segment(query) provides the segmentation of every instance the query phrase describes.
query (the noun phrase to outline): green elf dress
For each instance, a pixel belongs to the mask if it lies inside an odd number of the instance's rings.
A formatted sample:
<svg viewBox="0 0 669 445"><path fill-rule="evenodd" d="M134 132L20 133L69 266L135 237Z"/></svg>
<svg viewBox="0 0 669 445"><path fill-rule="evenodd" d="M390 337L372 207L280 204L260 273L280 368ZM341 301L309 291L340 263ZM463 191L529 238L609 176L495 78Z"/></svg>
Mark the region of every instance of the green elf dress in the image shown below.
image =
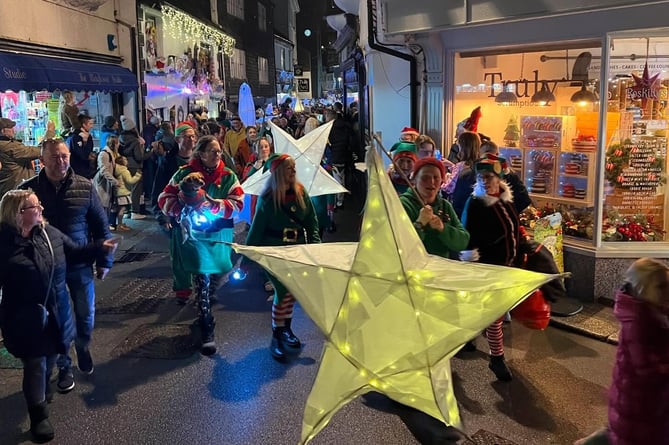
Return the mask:
<svg viewBox="0 0 669 445"><path fill-rule="evenodd" d="M240 211L243 206L243 191L235 173L221 162L213 170L205 168L199 159L193 159L186 165L180 168L174 175L159 198L159 206L165 214L178 220L191 217L191 230L172 230L174 247L178 248L183 270L192 274L219 274L228 272L232 267L230 246L223 242L232 242L234 226L232 216L235 211ZM185 176L194 172L202 173L205 180L204 193L189 197L180 192L179 185Z"/></svg>

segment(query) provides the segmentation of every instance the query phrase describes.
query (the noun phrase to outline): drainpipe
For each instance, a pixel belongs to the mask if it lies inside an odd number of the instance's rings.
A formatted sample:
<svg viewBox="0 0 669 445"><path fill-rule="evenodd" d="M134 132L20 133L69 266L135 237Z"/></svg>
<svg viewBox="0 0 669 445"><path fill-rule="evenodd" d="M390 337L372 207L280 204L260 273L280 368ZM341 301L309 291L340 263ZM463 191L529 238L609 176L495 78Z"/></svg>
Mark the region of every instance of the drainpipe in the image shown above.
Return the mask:
<svg viewBox="0 0 669 445"><path fill-rule="evenodd" d="M374 14L376 11L374 0L368 0L368 43L371 48L383 53L408 61L410 65L410 78L409 82L410 98L410 117L411 127L418 128L417 110L418 106L416 100L416 92L418 84L417 77L417 59L412 55L401 52L380 44L376 42L376 37L377 31L374 22Z"/></svg>

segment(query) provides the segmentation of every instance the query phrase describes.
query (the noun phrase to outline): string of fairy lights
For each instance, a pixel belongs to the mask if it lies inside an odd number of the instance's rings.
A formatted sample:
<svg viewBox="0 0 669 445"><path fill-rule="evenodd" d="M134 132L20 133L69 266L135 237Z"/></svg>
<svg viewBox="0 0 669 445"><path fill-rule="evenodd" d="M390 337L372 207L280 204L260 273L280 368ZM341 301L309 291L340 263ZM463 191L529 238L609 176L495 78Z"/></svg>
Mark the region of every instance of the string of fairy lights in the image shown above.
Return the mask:
<svg viewBox="0 0 669 445"><path fill-rule="evenodd" d="M197 20L193 17L164 3L161 8L163 14L164 28L172 37L178 40L190 42L200 42L208 44L214 47L220 47L225 55L232 56L235 43L235 39L214 28L203 23Z"/></svg>

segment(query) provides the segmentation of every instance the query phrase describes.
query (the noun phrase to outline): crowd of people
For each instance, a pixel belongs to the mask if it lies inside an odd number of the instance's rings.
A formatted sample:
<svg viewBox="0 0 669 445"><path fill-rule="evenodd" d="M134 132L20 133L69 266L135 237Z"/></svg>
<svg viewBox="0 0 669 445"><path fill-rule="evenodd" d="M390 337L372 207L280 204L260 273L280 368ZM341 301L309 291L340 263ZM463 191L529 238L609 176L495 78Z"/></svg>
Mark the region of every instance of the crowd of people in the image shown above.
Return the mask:
<svg viewBox="0 0 669 445"><path fill-rule="evenodd" d="M56 367L55 389L64 394L75 388L74 362L69 350L74 345L77 367L84 376L94 373L94 361L90 352L95 316L95 279L104 279L111 269L118 240L112 233L132 230L123 218L142 219L150 212L168 237L174 293L179 305L194 300L197 306L201 353L207 357L216 353L215 320L211 309L224 275L233 269L231 249L227 243L233 240L233 217L249 202L252 209L247 245L274 246L321 242L326 230L334 230L335 209L343 204L343 196L311 197L300 180L294 159L286 153L274 153L272 128L261 115L257 125L245 126L238 115L216 120L200 115L173 125L150 115L141 135L130 116L106 117L102 130L99 153L93 150L92 119L79 113L71 98L64 98L59 139L52 123L40 147L28 147L13 139L14 121L0 118L0 289L0 325L7 349L24 362L23 391L35 440L46 441L55 437L46 406L52 398L51 374ZM388 173L409 220L429 253L440 257L522 268L520 248L527 241L517 215L531 203L526 189L491 140L477 133L474 121L464 123L446 160L433 139L406 126L390 152L392 160ZM669 357L646 351L647 341L667 348L669 327L669 269L662 263L645 258L631 265L617 299L616 314L624 321L612 390L610 426L578 444L591 444L603 437L616 444L630 444L630 424L619 420L627 408L617 402L624 396L643 403L635 394L640 388L629 376L641 376L666 393ZM287 105L270 121L297 139L326 122L333 121L321 165L344 185L350 184L354 163L365 158L352 117L337 106L317 112L295 113ZM295 299L278 278L268 274L265 289L274 294L271 311L269 352L276 361L286 362L301 351L302 344L291 328ZM489 367L500 382L514 378L504 358L503 313L485 332L489 350ZM244 181L259 170L270 174L263 191L252 199L244 199ZM30 162L39 158L43 169L35 176ZM667 397L658 403L658 413L668 414ZM471 341L458 354L464 354L477 348ZM655 428L662 428L662 416L652 419Z"/></svg>

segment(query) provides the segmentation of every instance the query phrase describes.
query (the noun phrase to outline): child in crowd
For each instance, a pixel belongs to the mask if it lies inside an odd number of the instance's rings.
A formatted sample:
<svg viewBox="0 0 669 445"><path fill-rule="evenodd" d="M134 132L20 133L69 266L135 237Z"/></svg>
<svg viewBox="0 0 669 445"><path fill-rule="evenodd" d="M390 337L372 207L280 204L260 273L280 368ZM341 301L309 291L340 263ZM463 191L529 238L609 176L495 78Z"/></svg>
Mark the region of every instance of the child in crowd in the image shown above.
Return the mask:
<svg viewBox="0 0 669 445"><path fill-rule="evenodd" d="M621 325L611 387L609 391L608 427L577 441L573 445L631 445L650 444L669 445L669 268L665 263L649 258L641 258L633 263L625 273L623 287L616 292L614 313Z"/></svg>
<svg viewBox="0 0 669 445"><path fill-rule="evenodd" d="M124 156L120 156L116 159L116 163L114 175L118 182L118 185L116 190L117 204L117 212L111 223L112 225L117 222L117 230L122 231L129 231L130 227L122 223L127 208L131 203L131 191L134 185L139 182L142 176L141 172L137 172L133 175L131 175L128 167L128 159Z"/></svg>

